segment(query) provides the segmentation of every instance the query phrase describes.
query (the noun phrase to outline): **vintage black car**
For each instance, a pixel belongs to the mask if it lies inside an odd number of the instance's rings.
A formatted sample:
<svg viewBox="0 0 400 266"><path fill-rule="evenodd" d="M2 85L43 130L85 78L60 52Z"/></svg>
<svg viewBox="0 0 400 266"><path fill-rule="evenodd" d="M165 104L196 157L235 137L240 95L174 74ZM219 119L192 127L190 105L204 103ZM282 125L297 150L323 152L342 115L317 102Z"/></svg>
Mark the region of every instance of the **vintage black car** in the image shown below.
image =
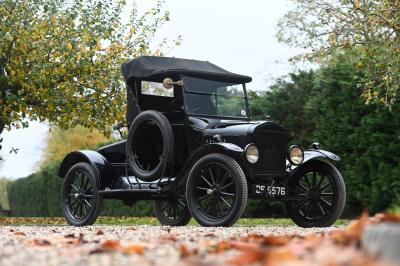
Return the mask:
<svg viewBox="0 0 400 266"><path fill-rule="evenodd" d="M342 175L331 163L340 160L337 155L319 148L319 143L314 143L311 149L305 151L298 145L288 146L288 133L268 117L263 121L250 121L246 84L251 81L250 77L229 72L209 62L165 57L142 56L122 64L122 71L127 87L127 107L126 122L117 127L128 127L127 140L103 147L96 151L84 150L72 152L65 157L59 169L59 176L64 178L61 194L61 205L64 216L69 224L77 226L89 225L94 223L100 211L102 199L118 199L129 205L140 199L153 200L154 211L161 224L175 226L187 224L192 217L202 226L232 226L243 214L248 198L259 198L269 201L277 200L285 202L288 214L297 225L304 227L320 227L332 225L340 216L345 204L346 190Z"/></svg>

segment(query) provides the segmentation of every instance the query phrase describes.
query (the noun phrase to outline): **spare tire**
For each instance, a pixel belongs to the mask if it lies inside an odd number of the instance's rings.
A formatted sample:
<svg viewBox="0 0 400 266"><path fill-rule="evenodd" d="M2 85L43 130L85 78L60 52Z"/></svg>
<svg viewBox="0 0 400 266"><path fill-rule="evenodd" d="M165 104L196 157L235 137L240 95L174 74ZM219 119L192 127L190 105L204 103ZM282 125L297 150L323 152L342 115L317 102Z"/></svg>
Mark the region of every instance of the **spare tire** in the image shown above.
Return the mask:
<svg viewBox="0 0 400 266"><path fill-rule="evenodd" d="M173 158L174 140L172 128L167 118L162 113L152 110L148 110L140 113L133 121L129 129L127 140L127 161L131 170L136 177L144 181L153 181L162 177L170 168L173 162Z"/></svg>

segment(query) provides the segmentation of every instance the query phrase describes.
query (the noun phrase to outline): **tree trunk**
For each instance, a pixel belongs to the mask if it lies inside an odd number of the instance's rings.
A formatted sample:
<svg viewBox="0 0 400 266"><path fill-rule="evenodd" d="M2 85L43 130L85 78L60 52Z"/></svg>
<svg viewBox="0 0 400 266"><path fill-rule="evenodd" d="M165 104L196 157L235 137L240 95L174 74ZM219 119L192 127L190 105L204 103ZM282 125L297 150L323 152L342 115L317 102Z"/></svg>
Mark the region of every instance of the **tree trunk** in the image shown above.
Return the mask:
<svg viewBox="0 0 400 266"><path fill-rule="evenodd" d="M0 119L0 151L2 147L1 143L2 141L1 134L3 131L5 126L4 122Z"/></svg>

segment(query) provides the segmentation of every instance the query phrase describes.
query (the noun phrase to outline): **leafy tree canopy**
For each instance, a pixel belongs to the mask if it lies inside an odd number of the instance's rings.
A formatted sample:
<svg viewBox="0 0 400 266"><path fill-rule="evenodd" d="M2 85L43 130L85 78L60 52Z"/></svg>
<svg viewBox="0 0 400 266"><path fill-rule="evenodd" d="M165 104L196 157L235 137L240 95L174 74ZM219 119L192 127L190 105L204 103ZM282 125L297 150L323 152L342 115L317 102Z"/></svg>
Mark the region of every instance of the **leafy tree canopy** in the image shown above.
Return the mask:
<svg viewBox="0 0 400 266"><path fill-rule="evenodd" d="M79 125L89 128L96 128L105 133L109 133L109 126L123 120L125 105L125 92L120 74L120 64L124 61L140 55L153 54L161 54L160 49L167 44L167 40L162 40L157 50L151 50L151 41L162 24L169 20L169 13L162 9L163 0L158 0L155 7L142 14L138 13L137 5L131 7L129 20L124 23L121 19L122 11L127 9L125 1L121 0L0 0L0 73L0 134L4 127L15 127L28 126L27 120L46 120L63 128Z"/></svg>
<svg viewBox="0 0 400 266"><path fill-rule="evenodd" d="M359 81L363 89L362 93L367 103L373 102L386 105L391 105L395 102L400 89L400 21L399 17L400 11L400 0L291 0L292 9L280 20L278 33L278 37L281 41L291 45L303 48L308 52L298 57L318 61L325 58L333 52L339 50L357 50L360 55L356 67L363 70L364 75Z"/></svg>

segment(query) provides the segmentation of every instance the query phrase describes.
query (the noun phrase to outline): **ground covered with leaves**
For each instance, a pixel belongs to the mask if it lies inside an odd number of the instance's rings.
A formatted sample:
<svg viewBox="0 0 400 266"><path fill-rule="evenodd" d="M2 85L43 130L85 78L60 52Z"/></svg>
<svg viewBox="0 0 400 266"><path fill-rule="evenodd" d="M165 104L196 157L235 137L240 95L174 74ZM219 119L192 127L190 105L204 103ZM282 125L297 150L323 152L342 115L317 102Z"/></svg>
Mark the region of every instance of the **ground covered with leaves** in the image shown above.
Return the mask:
<svg viewBox="0 0 400 266"><path fill-rule="evenodd" d="M364 214L359 220L352 222L347 226L340 225L329 228L317 229L304 229L291 225L261 225L251 226L239 225L229 228L205 228L191 225L184 227L172 227L149 225L98 225L80 228L62 225L9 225L0 227L0 232L2 236L0 240L0 265L147 265L306 265L399 265L399 262L384 260L375 255L366 252L361 244L361 239L365 226L370 224L388 222L393 223L400 222L400 217L391 215L379 215L369 218Z"/></svg>

